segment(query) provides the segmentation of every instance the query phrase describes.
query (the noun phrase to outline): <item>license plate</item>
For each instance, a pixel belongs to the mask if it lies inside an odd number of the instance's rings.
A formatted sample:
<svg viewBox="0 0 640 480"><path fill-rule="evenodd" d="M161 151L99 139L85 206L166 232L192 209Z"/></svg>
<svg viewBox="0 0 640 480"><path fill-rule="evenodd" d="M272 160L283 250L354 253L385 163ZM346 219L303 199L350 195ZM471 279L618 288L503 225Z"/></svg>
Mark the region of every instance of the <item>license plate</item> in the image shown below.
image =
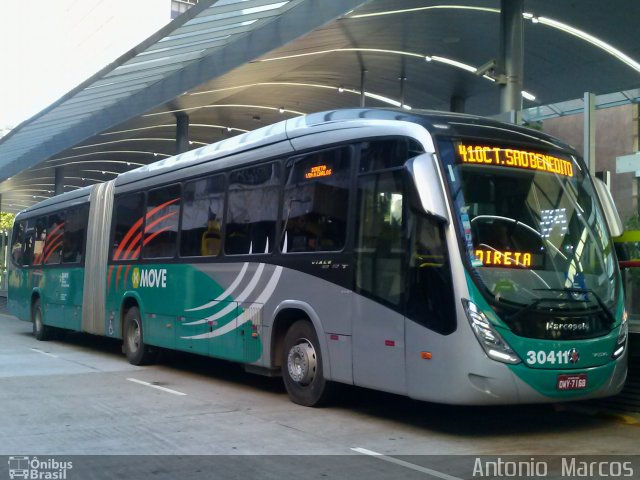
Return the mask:
<svg viewBox="0 0 640 480"><path fill-rule="evenodd" d="M563 391L568 390L576 390L583 389L587 387L587 374L578 374L570 375L565 374L557 376L557 390Z"/></svg>

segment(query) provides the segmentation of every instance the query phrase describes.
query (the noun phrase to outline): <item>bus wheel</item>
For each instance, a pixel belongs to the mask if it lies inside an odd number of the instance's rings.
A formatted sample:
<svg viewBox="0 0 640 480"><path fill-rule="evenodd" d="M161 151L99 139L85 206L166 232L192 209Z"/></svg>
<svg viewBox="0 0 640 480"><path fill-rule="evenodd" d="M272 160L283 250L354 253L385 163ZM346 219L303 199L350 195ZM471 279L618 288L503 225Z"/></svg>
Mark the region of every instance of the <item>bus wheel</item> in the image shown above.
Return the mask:
<svg viewBox="0 0 640 480"><path fill-rule="evenodd" d="M51 327L45 325L43 321L43 317L41 305L40 300L36 299L33 305L32 310L33 334L37 340L42 341L48 340L52 337L53 331Z"/></svg>
<svg viewBox="0 0 640 480"><path fill-rule="evenodd" d="M287 391L291 400L295 403L306 406L319 406L329 398L331 384L324 378L319 344L316 333L312 325L307 320L299 320L290 327L285 337L282 364L282 374Z"/></svg>
<svg viewBox="0 0 640 480"><path fill-rule="evenodd" d="M144 344L144 340L141 319L138 307L132 307L126 312L123 324L123 341L124 351L129 362L134 365L144 365L152 362L153 354L149 347Z"/></svg>

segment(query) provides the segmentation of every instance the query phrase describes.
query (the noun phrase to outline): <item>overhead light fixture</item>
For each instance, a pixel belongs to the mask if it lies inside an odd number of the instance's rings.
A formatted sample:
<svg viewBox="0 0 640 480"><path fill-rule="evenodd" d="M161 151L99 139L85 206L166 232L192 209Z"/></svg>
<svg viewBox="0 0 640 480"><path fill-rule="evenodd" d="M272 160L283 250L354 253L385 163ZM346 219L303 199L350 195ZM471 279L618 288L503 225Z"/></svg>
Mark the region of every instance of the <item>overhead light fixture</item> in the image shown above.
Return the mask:
<svg viewBox="0 0 640 480"><path fill-rule="evenodd" d="M624 53L606 42L586 32L559 21L553 19L535 15L529 12L523 12L522 17L527 20L531 20L534 23L538 23L555 28L577 37L603 50L629 66L640 73L640 64ZM353 19L378 16L386 15L403 14L426 10L439 9L472 10L500 15L500 9L493 8L477 7L458 5L438 5L433 6L396 10L378 12L349 16L348 19Z"/></svg>
<svg viewBox="0 0 640 480"><path fill-rule="evenodd" d="M524 98L530 101L534 101L536 100L536 96L528 92L523 90L521 93L523 97Z"/></svg>
<svg viewBox="0 0 640 480"><path fill-rule="evenodd" d="M567 24L545 17L534 17L531 19L533 22L533 18L537 18L538 22L544 25L558 29L583 40L603 50L616 58L640 73L640 64L624 53L611 45L594 36Z"/></svg>
<svg viewBox="0 0 640 480"><path fill-rule="evenodd" d="M343 93L345 89L344 88L343 86L339 86L337 90L338 90L339 93Z"/></svg>
<svg viewBox="0 0 640 480"><path fill-rule="evenodd" d="M128 142L143 141L156 141L171 142L175 142L175 139L171 138L164 138L157 137L153 138L132 138L122 139L105 142L93 144L74 147L73 150L89 148L108 145L118 143Z"/></svg>
<svg viewBox="0 0 640 480"><path fill-rule="evenodd" d="M279 107L278 112L281 114L283 114L285 111L284 107Z"/></svg>
<svg viewBox="0 0 640 480"><path fill-rule="evenodd" d="M430 62L434 59L430 56L428 55L426 57L425 55L425 60L426 62Z"/></svg>

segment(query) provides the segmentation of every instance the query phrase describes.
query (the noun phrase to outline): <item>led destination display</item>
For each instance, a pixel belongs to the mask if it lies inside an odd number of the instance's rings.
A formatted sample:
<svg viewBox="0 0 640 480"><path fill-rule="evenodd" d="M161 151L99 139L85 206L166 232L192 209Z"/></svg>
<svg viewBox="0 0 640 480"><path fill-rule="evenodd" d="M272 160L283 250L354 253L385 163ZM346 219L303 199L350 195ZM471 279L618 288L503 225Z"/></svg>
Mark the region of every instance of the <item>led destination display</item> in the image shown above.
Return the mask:
<svg viewBox="0 0 640 480"><path fill-rule="evenodd" d="M493 249L475 249L474 252L476 258L480 260L484 266L495 266L517 268L530 268L532 264L532 254L528 252L506 251L500 251Z"/></svg>
<svg viewBox="0 0 640 480"><path fill-rule="evenodd" d="M458 158L461 163L466 163L482 165L508 167L554 173L569 177L573 177L573 166L572 162L550 155L542 153L510 148L503 148L491 146L473 145L460 143L457 148Z"/></svg>

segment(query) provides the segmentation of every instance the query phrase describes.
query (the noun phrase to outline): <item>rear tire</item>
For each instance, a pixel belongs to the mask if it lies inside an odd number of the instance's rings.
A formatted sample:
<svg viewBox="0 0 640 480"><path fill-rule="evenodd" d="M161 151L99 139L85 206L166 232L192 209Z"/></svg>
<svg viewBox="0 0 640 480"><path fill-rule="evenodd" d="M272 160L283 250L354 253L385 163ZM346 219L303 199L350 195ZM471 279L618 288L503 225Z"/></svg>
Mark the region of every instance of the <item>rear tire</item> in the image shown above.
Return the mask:
<svg viewBox="0 0 640 480"><path fill-rule="evenodd" d="M131 307L125 314L123 325L123 350L129 362L134 365L145 365L153 362L155 356L153 351L144 343L142 324L140 313L138 307Z"/></svg>
<svg viewBox="0 0 640 480"><path fill-rule="evenodd" d="M40 299L36 299L32 307L32 311L33 333L34 337L39 341L46 341L52 338L54 332L52 327L47 326L44 324L42 310L41 306Z"/></svg>
<svg viewBox="0 0 640 480"><path fill-rule="evenodd" d="M333 385L324 378L322 364L322 358L316 331L308 320L299 320L292 325L285 335L281 370L285 386L291 400L295 403L309 407L319 406L329 400Z"/></svg>

